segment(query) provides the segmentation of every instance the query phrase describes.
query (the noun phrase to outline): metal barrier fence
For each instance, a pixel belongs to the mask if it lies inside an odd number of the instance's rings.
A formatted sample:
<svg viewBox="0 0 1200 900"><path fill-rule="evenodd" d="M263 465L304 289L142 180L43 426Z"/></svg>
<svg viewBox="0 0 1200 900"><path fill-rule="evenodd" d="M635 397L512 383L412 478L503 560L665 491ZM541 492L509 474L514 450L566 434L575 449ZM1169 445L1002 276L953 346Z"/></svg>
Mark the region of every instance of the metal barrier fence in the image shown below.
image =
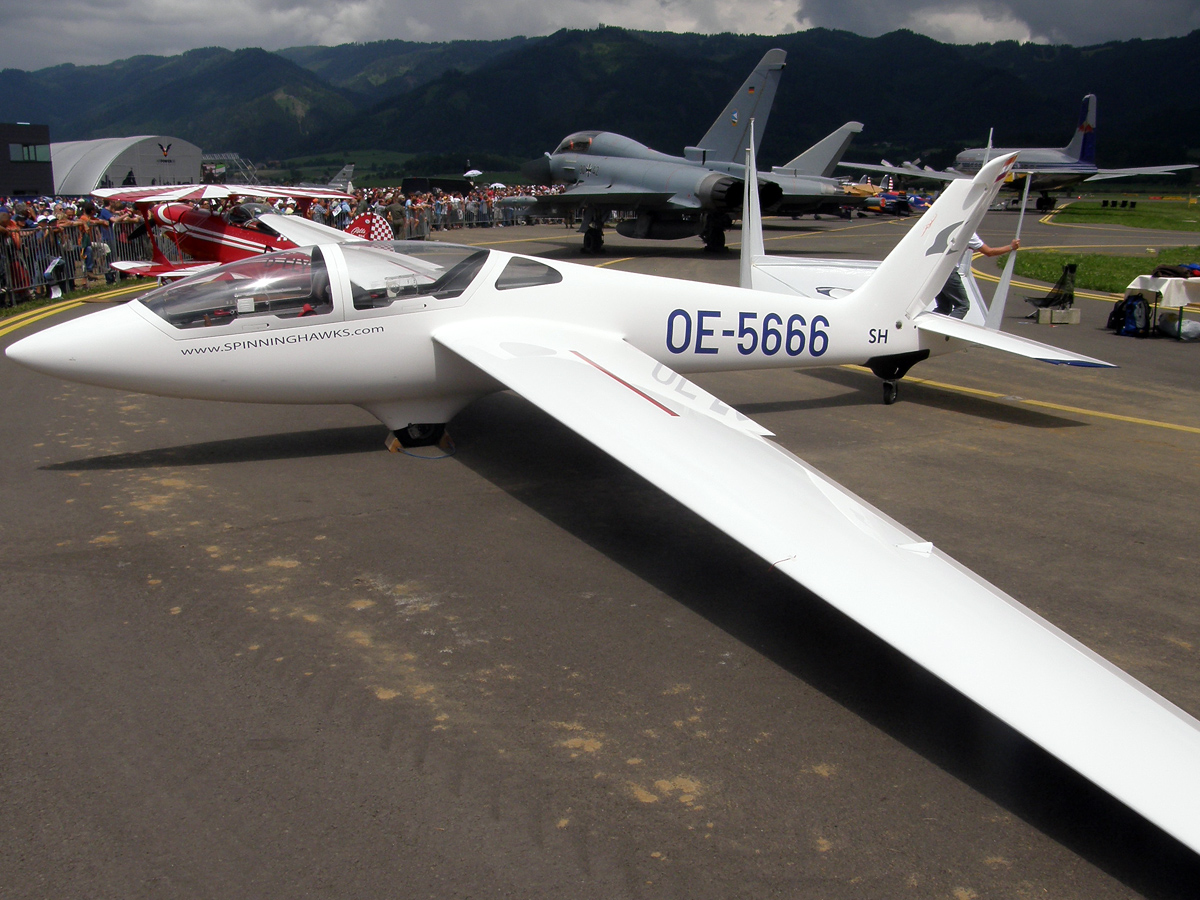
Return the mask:
<svg viewBox="0 0 1200 900"><path fill-rule="evenodd" d="M38 296L55 296L94 283L117 280L117 271L111 268L111 262L118 260L148 260L151 256L151 244L141 222L104 223L44 226L16 231L0 230L0 303L8 307Z"/></svg>
<svg viewBox="0 0 1200 900"><path fill-rule="evenodd" d="M0 305L12 306L38 296L51 297L96 283L116 281L120 274L110 266L113 261L149 261L152 257L152 246L142 221L43 226L15 231L0 228ZM425 239L435 230L532 223L533 218L520 211L498 205L490 209L484 204L446 204L440 216L432 207L418 207L400 223L392 223L396 239ZM168 230L154 227L155 241L165 257L172 262L188 261L189 257L180 253ZM539 216L536 221L573 224L573 218Z"/></svg>

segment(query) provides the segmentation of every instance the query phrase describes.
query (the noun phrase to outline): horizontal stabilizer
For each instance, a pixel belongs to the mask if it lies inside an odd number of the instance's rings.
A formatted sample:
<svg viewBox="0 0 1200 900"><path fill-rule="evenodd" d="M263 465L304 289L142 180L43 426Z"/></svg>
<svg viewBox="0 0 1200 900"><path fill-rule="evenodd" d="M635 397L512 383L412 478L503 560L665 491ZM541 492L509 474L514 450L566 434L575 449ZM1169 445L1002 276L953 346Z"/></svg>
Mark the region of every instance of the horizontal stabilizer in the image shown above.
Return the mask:
<svg viewBox="0 0 1200 900"><path fill-rule="evenodd" d="M1053 364L1086 367L1100 367L1117 368L1112 364L1104 361L1063 350L1043 343L966 322L956 318L932 312L926 312L917 316L914 321L915 326L920 330L938 334Z"/></svg>

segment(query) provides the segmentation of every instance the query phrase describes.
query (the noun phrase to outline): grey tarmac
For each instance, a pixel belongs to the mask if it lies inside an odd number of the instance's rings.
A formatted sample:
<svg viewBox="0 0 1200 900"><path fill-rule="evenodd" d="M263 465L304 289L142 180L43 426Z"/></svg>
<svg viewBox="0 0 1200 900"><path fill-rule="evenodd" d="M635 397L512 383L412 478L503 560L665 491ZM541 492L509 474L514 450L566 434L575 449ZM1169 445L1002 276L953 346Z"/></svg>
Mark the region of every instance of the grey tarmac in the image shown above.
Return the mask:
<svg viewBox="0 0 1200 900"><path fill-rule="evenodd" d="M518 397L502 393L474 403L449 425L458 452L442 460L385 452L383 427L356 408L225 405L134 395L52 381L0 359L3 445L0 610L0 896L7 898L495 898L1176 898L1195 896L1200 859ZM882 405L878 380L857 368L724 374L695 380L776 432L781 443L1195 715L1200 714L1200 615L1196 601L1200 416L1196 345L1115 337L1103 329L1110 303L1081 298L1082 325L1050 328L1021 320L1030 308L1014 297L1004 328L1121 364L1115 372L1056 368L977 348L918 365L893 406ZM458 231L436 237L669 276L736 283L737 254L704 255L696 242L627 241L610 232L604 256L581 256L576 233L551 225ZM880 258L912 224L911 220L767 220L769 252ZM1197 236L1057 227L1026 219L1024 246L1195 244ZM1007 242L1016 216L1000 212L985 221L984 240Z"/></svg>

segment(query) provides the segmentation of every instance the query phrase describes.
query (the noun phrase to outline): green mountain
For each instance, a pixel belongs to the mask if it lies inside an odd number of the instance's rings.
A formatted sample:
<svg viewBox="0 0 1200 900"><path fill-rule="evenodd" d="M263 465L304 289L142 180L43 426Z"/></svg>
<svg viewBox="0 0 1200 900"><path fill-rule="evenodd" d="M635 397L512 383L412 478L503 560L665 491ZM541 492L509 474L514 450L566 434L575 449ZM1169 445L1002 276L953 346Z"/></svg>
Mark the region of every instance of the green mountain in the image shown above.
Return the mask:
<svg viewBox="0 0 1200 900"><path fill-rule="evenodd" d="M340 45L332 47L314 46L295 47L277 51L279 55L301 66L333 86L349 90L375 101L416 88L451 70L471 72L498 56L537 43L537 38L514 37L506 40L484 41L461 41L424 43L396 40Z"/></svg>
<svg viewBox="0 0 1200 900"><path fill-rule="evenodd" d="M0 120L48 123L55 142L159 132L183 138L212 151L234 151L256 158L274 154L280 147L298 144L324 123L349 117L361 101L355 94L332 86L291 61L260 49L232 51L207 47L172 57L138 56L104 66L59 66L28 73L10 69L0 72Z"/></svg>
<svg viewBox="0 0 1200 900"><path fill-rule="evenodd" d="M450 71L405 93L395 95L311 138L311 146L330 151L367 147L467 155L489 152L529 157L551 149L569 132L588 129L614 130L670 154L696 142L760 56L773 46L790 53L761 152L764 165L782 163L851 118L866 124L848 156L866 161L916 159L941 167L966 146L984 146L991 128L999 145L1063 146L1074 129L1081 96L1092 91L1100 96L1099 156L1109 166L1179 162L1200 154L1200 120L1190 114L1200 96L1200 64L1186 52L1199 35L1162 41L1133 41L1083 48L1015 44L947 45L904 30L873 38L821 29L777 36L666 34L603 28L589 31L563 31L493 59L470 72ZM1152 79L1142 80L1138 72L1150 59L1167 61Z"/></svg>
<svg viewBox="0 0 1200 900"><path fill-rule="evenodd" d="M450 71L420 87L381 102L347 123L336 123L313 139L314 145L329 149L380 146L403 151L471 154L483 151L524 157L553 149L567 132L587 128L620 131L655 146L670 147L678 134L689 134L688 141L696 141L760 55L756 47L740 45L716 62L678 55L653 44L634 33L614 28L586 32L564 31L497 58L469 73ZM710 109L712 96L720 96L716 109Z"/></svg>
<svg viewBox="0 0 1200 900"><path fill-rule="evenodd" d="M1074 127L1081 96L1091 91L1099 96L1098 154L1101 165L1163 164L1200 158L1200 54L1194 53L1200 31L1183 38L1124 41L1083 48L1007 43L950 46L904 30L873 38L822 29L777 36L650 33L603 27L586 31L563 30L547 37L434 43L387 41L326 47L294 47L283 51L202 49L171 57L138 56L104 66L58 66L33 72L0 71L0 120L49 123L54 141L150 132L174 135L213 151L234 151L256 159L322 154L352 159L355 150L376 149L477 159L485 155L528 158L553 149L564 135L582 129L612 130L671 154L697 141L761 55L773 46L790 54L760 155L765 166L784 162L848 119L866 124L847 155L863 161L916 159L945 166L962 147L983 145L991 128L997 145L1065 145Z"/></svg>

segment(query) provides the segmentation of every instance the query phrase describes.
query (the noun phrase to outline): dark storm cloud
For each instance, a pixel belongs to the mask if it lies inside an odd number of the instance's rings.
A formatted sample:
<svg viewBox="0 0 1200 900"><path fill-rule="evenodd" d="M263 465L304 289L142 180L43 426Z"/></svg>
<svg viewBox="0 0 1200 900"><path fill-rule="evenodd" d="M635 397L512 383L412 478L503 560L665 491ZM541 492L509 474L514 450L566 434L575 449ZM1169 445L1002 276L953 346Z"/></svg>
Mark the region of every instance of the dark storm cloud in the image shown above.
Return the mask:
<svg viewBox="0 0 1200 900"><path fill-rule="evenodd" d="M903 26L954 43L1009 38L1082 44L1129 37L1154 37L1183 34L1200 26L1200 0L1067 0L1051 4L1042 0L1009 0L997 3L955 2L949 0L568 0L463 0L441 3L413 0L210 0L203 4L181 0L37 0L0 0L0 39L5 67L35 69L67 62L103 63L140 54L170 55L201 46L278 48L310 44L333 44L399 38L421 41L543 35L563 27L593 28L600 23L648 30L777 34L813 26L840 28L874 36Z"/></svg>
<svg viewBox="0 0 1200 900"><path fill-rule="evenodd" d="M1064 0L1048 3L1043 0L1002 0L998 2L962 2L954 0L801 0L796 19L801 28L817 26L842 29L873 36L904 27L942 40L963 43L988 40L1011 39L1084 45L1138 37L1151 38L1181 35L1200 27L1200 0Z"/></svg>

